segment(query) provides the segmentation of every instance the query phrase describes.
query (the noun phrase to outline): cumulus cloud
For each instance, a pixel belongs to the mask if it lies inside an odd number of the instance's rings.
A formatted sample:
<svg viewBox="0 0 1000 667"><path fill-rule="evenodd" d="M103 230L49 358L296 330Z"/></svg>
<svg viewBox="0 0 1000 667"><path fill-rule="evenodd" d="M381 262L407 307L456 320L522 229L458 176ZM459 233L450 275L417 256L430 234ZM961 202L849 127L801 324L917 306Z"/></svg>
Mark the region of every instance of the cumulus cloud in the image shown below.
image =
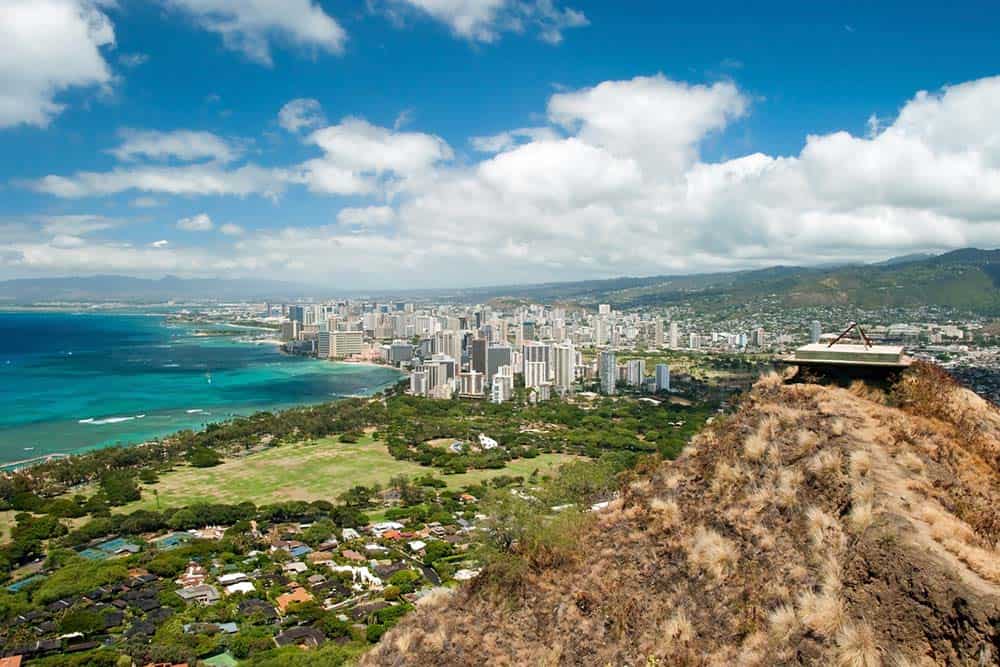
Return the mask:
<svg viewBox="0 0 1000 667"><path fill-rule="evenodd" d="M153 248L166 248L169 244L169 240L158 240L148 244Z"/></svg>
<svg viewBox="0 0 1000 667"><path fill-rule="evenodd" d="M173 159L183 162L210 160L226 163L233 161L241 155L242 151L241 147L210 132L183 130L165 132L157 131L145 131L125 128L118 132L122 142L119 146L108 151L119 160L129 162L142 158L158 161Z"/></svg>
<svg viewBox="0 0 1000 667"><path fill-rule="evenodd" d="M530 30L536 33L540 39L551 44L559 44L563 39L563 32L568 29L586 26L590 23L582 11L561 7L553 0L387 0L383 7L393 18L400 20L400 9L410 9L443 23L458 37L475 42L491 43L498 40L502 32L522 32Z"/></svg>
<svg viewBox="0 0 1000 667"><path fill-rule="evenodd" d="M178 220L176 225L180 230L199 232L212 230L214 226L213 222L210 217L205 213L201 213L196 215Z"/></svg>
<svg viewBox="0 0 1000 667"><path fill-rule="evenodd" d="M801 150L791 155L750 154L719 161L705 160L700 147L706 138L727 128L751 110L746 96L732 83L693 85L654 75L553 94L545 108L548 123L539 128L518 129L472 142L487 154L474 162L457 161L449 145L432 134L393 131L353 117L304 137L322 155L295 167L251 172L243 185L214 165L138 170L35 183L66 195L169 186L180 193L240 194L299 183L321 194L368 195L357 205L339 208L335 225L260 230L235 238L232 247L198 251L203 273L226 271L279 275L292 269L347 285L442 286L700 271L880 258L908 252L1000 244L1000 92L1000 76L915 94L896 115L862 137L844 131L806 136ZM85 244L48 251L47 258L72 256L75 263L97 242L68 233ZM22 240L8 244L23 263L42 252ZM189 249L160 248L179 267L193 265Z"/></svg>
<svg viewBox="0 0 1000 667"><path fill-rule="evenodd" d="M72 88L107 87L112 83L112 73L101 49L113 46L115 42L113 26L108 18L100 9L100 3L90 0L4 0L0 6L0 129L22 124L44 127L66 107L55 98L61 93Z"/></svg>
<svg viewBox="0 0 1000 667"><path fill-rule="evenodd" d="M281 41L303 48L335 54L343 53L347 34L338 22L324 11L318 3L312 0L160 0L165 5L183 12L192 18L200 27L219 34L227 48L241 53L251 61L268 66L272 65L271 47L274 41Z"/></svg>
<svg viewBox="0 0 1000 667"><path fill-rule="evenodd" d="M528 127L502 132L495 135L474 137L469 141L475 150L485 153L498 153L512 148L527 141L557 140L560 135L550 127Z"/></svg>
<svg viewBox="0 0 1000 667"><path fill-rule="evenodd" d="M323 151L323 157L305 162L299 169L296 180L307 185L312 191L333 194L360 194L373 193L381 187L397 185L406 180L423 176L437 163L453 158L453 151L445 141L437 136L414 132L398 132L371 124L360 118L346 118L339 124L316 130L306 140Z"/></svg>
<svg viewBox="0 0 1000 667"><path fill-rule="evenodd" d="M296 133L304 129L312 129L324 125L326 121L322 111L321 103L315 99L299 98L286 103L279 112L278 118L280 126L289 132Z"/></svg>

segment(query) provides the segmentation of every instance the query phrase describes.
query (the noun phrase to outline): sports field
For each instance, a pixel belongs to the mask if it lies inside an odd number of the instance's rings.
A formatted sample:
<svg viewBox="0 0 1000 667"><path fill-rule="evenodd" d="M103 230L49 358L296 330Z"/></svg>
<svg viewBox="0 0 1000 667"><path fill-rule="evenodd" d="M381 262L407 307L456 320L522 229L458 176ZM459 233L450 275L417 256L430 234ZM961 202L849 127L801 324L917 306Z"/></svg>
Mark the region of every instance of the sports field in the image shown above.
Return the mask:
<svg viewBox="0 0 1000 667"><path fill-rule="evenodd" d="M538 468L540 474L548 474L575 457L558 454L543 454L536 458L516 460L502 470L476 470L457 475L442 475L433 469L393 458L383 443L366 436L356 443L341 443L335 436L312 442L285 445L241 458L230 459L216 467L202 469L182 467L161 476L156 484L142 486L142 500L116 509L116 512L183 506L198 502L236 503L246 501L262 504L291 500L335 500L340 493L355 485L386 484L391 477L401 474L412 476L437 473L450 487L457 488L502 474L528 476Z"/></svg>

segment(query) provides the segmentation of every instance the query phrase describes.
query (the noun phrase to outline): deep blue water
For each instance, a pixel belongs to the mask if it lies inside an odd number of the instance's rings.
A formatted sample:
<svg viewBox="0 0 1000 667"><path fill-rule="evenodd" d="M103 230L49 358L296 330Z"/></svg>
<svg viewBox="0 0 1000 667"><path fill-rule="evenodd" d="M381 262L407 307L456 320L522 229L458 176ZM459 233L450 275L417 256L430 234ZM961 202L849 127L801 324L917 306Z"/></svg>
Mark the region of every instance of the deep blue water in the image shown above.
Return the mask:
<svg viewBox="0 0 1000 667"><path fill-rule="evenodd" d="M0 463L60 452L67 453L118 443L137 443L185 428L199 428L211 422L264 409L276 409L376 391L398 380L398 372L386 368L325 362L282 355L275 345L225 337L198 337L191 326L168 324L162 316L97 313L15 312L0 315Z"/></svg>

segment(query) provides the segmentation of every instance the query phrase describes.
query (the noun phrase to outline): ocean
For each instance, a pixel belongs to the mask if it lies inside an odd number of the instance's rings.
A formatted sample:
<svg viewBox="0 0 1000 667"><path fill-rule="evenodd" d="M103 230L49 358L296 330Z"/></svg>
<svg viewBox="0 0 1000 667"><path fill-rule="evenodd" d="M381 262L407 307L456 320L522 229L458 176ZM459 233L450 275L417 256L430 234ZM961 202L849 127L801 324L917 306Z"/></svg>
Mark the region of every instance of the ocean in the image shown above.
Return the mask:
<svg viewBox="0 0 1000 667"><path fill-rule="evenodd" d="M321 361L283 355L274 344L254 342L247 336L198 336L193 325L169 323L163 315L103 313L31 312L0 312L0 455L0 464L58 453L69 454L115 444L133 444L235 416L373 393L397 382L401 374L390 368Z"/></svg>

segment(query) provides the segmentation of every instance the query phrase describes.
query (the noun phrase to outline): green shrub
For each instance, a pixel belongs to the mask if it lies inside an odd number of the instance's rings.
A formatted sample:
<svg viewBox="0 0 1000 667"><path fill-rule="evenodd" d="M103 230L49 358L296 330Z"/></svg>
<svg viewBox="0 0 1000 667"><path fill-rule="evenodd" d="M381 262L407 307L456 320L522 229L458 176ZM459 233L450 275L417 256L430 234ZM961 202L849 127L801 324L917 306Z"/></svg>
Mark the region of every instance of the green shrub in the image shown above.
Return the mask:
<svg viewBox="0 0 1000 667"><path fill-rule="evenodd" d="M366 627L366 640L371 643L376 643L379 641L386 631L386 626L379 624L373 624Z"/></svg>

